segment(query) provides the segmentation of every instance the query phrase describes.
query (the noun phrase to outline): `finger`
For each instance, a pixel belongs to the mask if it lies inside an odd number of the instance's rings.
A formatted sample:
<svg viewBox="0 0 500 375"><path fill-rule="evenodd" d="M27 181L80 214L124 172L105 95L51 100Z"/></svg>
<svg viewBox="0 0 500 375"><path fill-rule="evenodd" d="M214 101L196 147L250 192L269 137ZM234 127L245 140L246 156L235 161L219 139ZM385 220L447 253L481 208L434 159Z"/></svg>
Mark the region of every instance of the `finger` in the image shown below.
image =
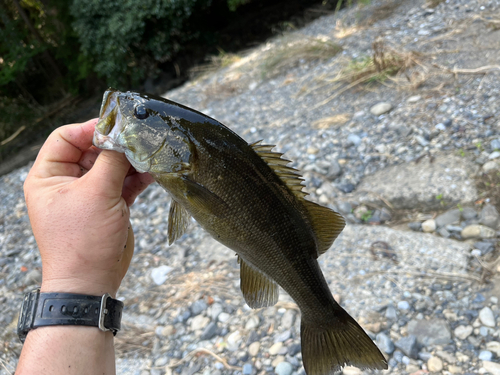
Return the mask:
<svg viewBox="0 0 500 375"><path fill-rule="evenodd" d="M95 187L97 193L106 197L119 199L121 198L124 181L130 167L130 164L123 153L107 150L103 150L99 155L90 171L84 176L85 180Z"/></svg>
<svg viewBox="0 0 500 375"><path fill-rule="evenodd" d="M80 159L83 150L88 149L92 143L92 137L97 119L93 119L81 124L76 124L63 126L55 130L48 138L41 149L35 162L33 169L33 173L39 177L66 176L72 176L77 177L81 175L80 167L76 164Z"/></svg>
<svg viewBox="0 0 500 375"><path fill-rule="evenodd" d="M137 173L130 176L126 177L123 187L122 196L125 200L128 206L132 205L139 194L145 190L149 185L155 181L153 177L148 173Z"/></svg>
<svg viewBox="0 0 500 375"><path fill-rule="evenodd" d="M94 147L91 147L83 152L80 159L78 163L79 166L87 170L90 170L93 166L94 165L97 158L101 151L101 150Z"/></svg>

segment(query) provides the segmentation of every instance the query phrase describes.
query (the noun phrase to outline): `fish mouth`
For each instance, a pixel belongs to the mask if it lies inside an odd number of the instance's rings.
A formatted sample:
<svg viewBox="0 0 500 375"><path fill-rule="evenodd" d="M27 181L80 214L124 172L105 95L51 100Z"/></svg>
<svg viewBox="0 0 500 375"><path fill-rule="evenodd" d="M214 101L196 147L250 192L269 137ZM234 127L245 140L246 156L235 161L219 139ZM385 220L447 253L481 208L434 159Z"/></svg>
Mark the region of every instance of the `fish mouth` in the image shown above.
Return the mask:
<svg viewBox="0 0 500 375"><path fill-rule="evenodd" d="M93 145L99 148L118 151L123 153L127 150L117 142L119 136L123 128L123 118L120 110L118 92L117 90L109 89L105 93L102 104L98 123L96 124L93 139Z"/></svg>

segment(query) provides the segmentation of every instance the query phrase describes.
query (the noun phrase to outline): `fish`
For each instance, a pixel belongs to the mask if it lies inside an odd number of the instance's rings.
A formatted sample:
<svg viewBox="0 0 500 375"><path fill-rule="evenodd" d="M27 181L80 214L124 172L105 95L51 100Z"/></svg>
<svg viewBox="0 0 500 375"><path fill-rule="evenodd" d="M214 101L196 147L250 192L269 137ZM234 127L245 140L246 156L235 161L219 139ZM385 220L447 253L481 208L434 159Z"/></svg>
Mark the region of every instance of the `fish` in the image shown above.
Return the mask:
<svg viewBox="0 0 500 375"><path fill-rule="evenodd" d="M345 366L350 365L365 369L387 369L387 361L375 344L360 326L334 299L318 263L318 257L327 251L345 226L345 221L339 213L305 199L303 179L297 170L289 166L289 161L273 150L275 146L264 144L260 141L250 144L220 122L195 110L161 97L137 92L122 92L110 88L105 92L98 122L95 128L93 143L98 148L123 152L136 171L150 174L171 196L167 233L169 245L186 233L191 216L216 240L236 252L240 269L240 288L246 302L252 309L273 306L278 301L279 287L284 288L301 310L300 336L303 365L307 375L321 375L332 374Z"/></svg>

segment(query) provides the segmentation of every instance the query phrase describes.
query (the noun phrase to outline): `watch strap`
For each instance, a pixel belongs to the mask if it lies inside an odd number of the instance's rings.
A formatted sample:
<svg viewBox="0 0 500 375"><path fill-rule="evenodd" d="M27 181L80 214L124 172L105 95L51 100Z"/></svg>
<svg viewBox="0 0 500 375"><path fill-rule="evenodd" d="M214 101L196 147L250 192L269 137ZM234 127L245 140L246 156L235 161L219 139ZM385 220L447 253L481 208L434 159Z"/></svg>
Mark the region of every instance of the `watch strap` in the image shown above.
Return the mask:
<svg viewBox="0 0 500 375"><path fill-rule="evenodd" d="M123 302L112 298L107 294L100 296L94 296L66 293L42 293L37 289L25 295L19 319L18 328L18 335L23 342L28 332L32 329L44 326L63 325L71 325L90 326L97 327L104 331L111 330L115 336L121 327L121 319L123 307Z"/></svg>

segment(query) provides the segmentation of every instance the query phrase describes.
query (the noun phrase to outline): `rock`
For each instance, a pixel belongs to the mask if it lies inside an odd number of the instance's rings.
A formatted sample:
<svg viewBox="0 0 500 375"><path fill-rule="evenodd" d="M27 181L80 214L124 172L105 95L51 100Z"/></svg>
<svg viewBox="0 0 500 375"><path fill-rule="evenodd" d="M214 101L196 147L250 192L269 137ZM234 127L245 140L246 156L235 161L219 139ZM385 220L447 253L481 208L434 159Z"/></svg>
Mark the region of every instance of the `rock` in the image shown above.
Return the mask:
<svg viewBox="0 0 500 375"><path fill-rule="evenodd" d="M483 225L475 224L471 225L469 225L464 228L461 233L461 235L464 239L471 238L493 238L496 236L496 232L492 229Z"/></svg>
<svg viewBox="0 0 500 375"><path fill-rule="evenodd" d="M260 342L256 341L249 345L248 350L249 353L251 357L255 357L258 353L260 349Z"/></svg>
<svg viewBox="0 0 500 375"><path fill-rule="evenodd" d="M480 352L478 356L478 359L485 361L492 361L490 360L494 357L493 356L492 352L485 350L484 350Z"/></svg>
<svg viewBox="0 0 500 375"><path fill-rule="evenodd" d="M465 220L469 220L473 219L477 217L477 213L476 210L470 207L464 207L462 210L461 214L463 219Z"/></svg>
<svg viewBox="0 0 500 375"><path fill-rule="evenodd" d="M198 315L193 318L192 317L190 328L194 331L203 329L207 326L210 321L210 319L201 315Z"/></svg>
<svg viewBox="0 0 500 375"><path fill-rule="evenodd" d="M486 173L500 169L500 164L498 161L494 160L489 160L489 161L484 164L483 163L482 170Z"/></svg>
<svg viewBox="0 0 500 375"><path fill-rule="evenodd" d="M500 357L500 342L496 341L493 341L486 343L486 349L494 353L498 357Z"/></svg>
<svg viewBox="0 0 500 375"><path fill-rule="evenodd" d="M488 204L483 207L479 216L479 223L491 228L495 230L499 227L498 226L500 220L500 216L496 209L493 205L489 204Z"/></svg>
<svg viewBox="0 0 500 375"><path fill-rule="evenodd" d="M339 184L337 187L338 189L347 194L350 193L355 190L355 185L351 183L342 183L344 184Z"/></svg>
<svg viewBox="0 0 500 375"><path fill-rule="evenodd" d="M347 366L342 369L342 374L345 375L362 375L363 373L359 368L351 366Z"/></svg>
<svg viewBox="0 0 500 375"><path fill-rule="evenodd" d="M388 354L392 354L394 352L395 346L394 348L394 344L392 341L387 335L383 333L379 333L376 337L376 343L380 350Z"/></svg>
<svg viewBox="0 0 500 375"><path fill-rule="evenodd" d="M408 323L407 328L408 334L412 334L416 336L417 342L423 346L441 345L445 345L449 343L451 339L451 334L447 321L435 318L428 320L412 320Z"/></svg>
<svg viewBox="0 0 500 375"><path fill-rule="evenodd" d="M410 304L406 301L399 301L397 305L398 309L401 310L405 311L410 309Z"/></svg>
<svg viewBox="0 0 500 375"><path fill-rule="evenodd" d="M396 347L409 357L412 358L416 359L418 355L418 350L417 339L415 335L409 335L409 336L401 338L395 343L395 347Z"/></svg>
<svg viewBox="0 0 500 375"><path fill-rule="evenodd" d="M283 342L287 340L291 337L291 332L289 329L278 334L274 337L274 341L275 343L279 342Z"/></svg>
<svg viewBox="0 0 500 375"><path fill-rule="evenodd" d="M275 367L280 363L285 361L285 357L283 355L279 355L275 357L273 361L272 359L271 365L274 367Z"/></svg>
<svg viewBox="0 0 500 375"><path fill-rule="evenodd" d="M254 329L255 328L259 325L260 321L259 317L256 315L251 315L248 319L245 325L245 329L248 330Z"/></svg>
<svg viewBox="0 0 500 375"><path fill-rule="evenodd" d="M479 319L483 325L487 326L488 327L494 327L497 325L496 324L493 312L489 307L484 307L479 313Z"/></svg>
<svg viewBox="0 0 500 375"><path fill-rule="evenodd" d="M234 331L228 336L226 342L227 340L228 347L227 345L228 350L232 351L236 351L238 349L241 342L241 335L239 331Z"/></svg>
<svg viewBox="0 0 500 375"><path fill-rule="evenodd" d="M200 337L201 340L209 340L215 336L217 332L217 324L214 322L210 322L205 328Z"/></svg>
<svg viewBox="0 0 500 375"><path fill-rule="evenodd" d="M209 308L208 314L212 319L212 320L216 321L220 313L223 312L223 306L219 303L213 303Z"/></svg>
<svg viewBox="0 0 500 375"><path fill-rule="evenodd" d="M415 141L423 147L425 147L429 145L429 141L422 136L420 135L415 135L414 137Z"/></svg>
<svg viewBox="0 0 500 375"><path fill-rule="evenodd" d="M366 215L370 215L371 214L368 209L365 205L361 205L355 208L353 213L355 217L360 220L366 217Z"/></svg>
<svg viewBox="0 0 500 375"><path fill-rule="evenodd" d="M288 353L290 356L294 356L301 351L301 345L298 343L292 343L288 348Z"/></svg>
<svg viewBox="0 0 500 375"><path fill-rule="evenodd" d="M436 217L436 219L435 219L437 227L442 227L450 224L457 223L459 222L461 215L461 211L458 209L452 209Z"/></svg>
<svg viewBox="0 0 500 375"><path fill-rule="evenodd" d="M293 371L293 366L289 363L285 361L282 362L281 362L276 366L275 371L276 375L291 375Z"/></svg>
<svg viewBox="0 0 500 375"><path fill-rule="evenodd" d="M252 373L253 368L251 364L249 363L247 363L243 365L243 375L251 375Z"/></svg>
<svg viewBox="0 0 500 375"><path fill-rule="evenodd" d="M495 139L490 142L490 148L493 150L500 150L500 139Z"/></svg>
<svg viewBox="0 0 500 375"><path fill-rule="evenodd" d="M340 212L340 213L347 214L351 213L353 209L351 204L348 202L342 201L344 202L339 202L337 205Z"/></svg>
<svg viewBox="0 0 500 375"><path fill-rule="evenodd" d="M430 232L434 232L436 229L436 223L434 219L428 219L421 224L423 232L430 233Z"/></svg>
<svg viewBox="0 0 500 375"><path fill-rule="evenodd" d="M421 96L419 95L413 95L415 96L410 96L407 100L408 103L415 103L419 101L420 99L421 101Z"/></svg>
<svg viewBox="0 0 500 375"><path fill-rule="evenodd" d="M489 361L483 361L482 366L490 375L500 375L500 363L497 363Z"/></svg>
<svg viewBox="0 0 500 375"><path fill-rule="evenodd" d="M384 206L383 198L391 203L395 209L438 209L442 207L441 202L452 205L460 203L462 206L473 205L478 195L475 185L474 177L478 169L477 165L468 159L453 155L444 155L436 157L432 164L426 157L418 163L407 163L384 168L364 178L357 187L357 192L353 198L361 204L372 206Z"/></svg>
<svg viewBox="0 0 500 375"><path fill-rule="evenodd" d="M408 222L408 227L412 230L418 232L420 232L422 229L422 223L420 222L410 222L409 224Z"/></svg>
<svg viewBox="0 0 500 375"><path fill-rule="evenodd" d="M333 160L331 163L331 164L328 169L328 173L326 177L330 180L334 180L337 177L342 173L342 169L340 165L337 160Z"/></svg>
<svg viewBox="0 0 500 375"><path fill-rule="evenodd" d="M161 285L167 280L168 276L168 275L173 269L174 268L164 265L151 269L151 277L153 281L156 285Z"/></svg>
<svg viewBox="0 0 500 375"><path fill-rule="evenodd" d="M393 306L389 305L386 310L385 315L385 317L389 320L396 320L397 318L397 312L396 310Z"/></svg>
<svg viewBox="0 0 500 375"><path fill-rule="evenodd" d="M463 369L459 366L453 365L448 365L448 367L447 368L450 373L455 374L461 374L463 373Z"/></svg>
<svg viewBox="0 0 500 375"><path fill-rule="evenodd" d="M169 337L174 331L174 326L172 325L168 325L164 327L161 332L161 336L165 337Z"/></svg>
<svg viewBox="0 0 500 375"><path fill-rule="evenodd" d="M441 360L437 357L434 356L430 358L427 363L428 370L431 372L440 372L443 368L443 364Z"/></svg>
<svg viewBox="0 0 500 375"><path fill-rule="evenodd" d="M495 151L493 152L488 155L488 159L492 160L500 157L500 153L499 151Z"/></svg>
<svg viewBox="0 0 500 375"><path fill-rule="evenodd" d="M474 248L479 250L481 254L479 255L483 256L492 252L495 250L495 247L493 243L485 241L480 241L473 244Z"/></svg>
<svg viewBox="0 0 500 375"><path fill-rule="evenodd" d="M354 145L355 147L359 146L362 140L361 139L358 135L352 133L348 135L347 140L348 145Z"/></svg>
<svg viewBox="0 0 500 375"><path fill-rule="evenodd" d="M435 125L435 128L440 131L444 131L446 130L446 126L442 123L439 123Z"/></svg>
<svg viewBox="0 0 500 375"><path fill-rule="evenodd" d="M441 227L437 229L437 233L442 237L446 238L450 237L450 233L448 231L445 227Z"/></svg>
<svg viewBox="0 0 500 375"><path fill-rule="evenodd" d="M269 349L269 353L270 355L274 355L278 354L278 353L283 346L282 342L276 342L276 343L272 345Z"/></svg>
<svg viewBox="0 0 500 375"><path fill-rule="evenodd" d="M26 273L24 280L24 285L27 286L36 285L40 285L42 280L42 273L39 269L34 269Z"/></svg>
<svg viewBox="0 0 500 375"><path fill-rule="evenodd" d="M436 355L446 362L451 364L456 363L457 359L450 353L446 351L442 350L438 350L436 353Z"/></svg>
<svg viewBox="0 0 500 375"><path fill-rule="evenodd" d="M283 315L281 319L281 326L286 329L290 329L293 325L295 320L295 316L296 314L293 310L289 309Z"/></svg>
<svg viewBox="0 0 500 375"><path fill-rule="evenodd" d="M392 104L387 102L381 102L376 104L370 108L370 111L373 115L378 116L388 112L393 108Z"/></svg>
<svg viewBox="0 0 500 375"><path fill-rule="evenodd" d="M166 365L168 361L168 357L166 356L162 356L155 360L154 365L157 367L161 367Z"/></svg>
<svg viewBox="0 0 500 375"><path fill-rule="evenodd" d="M201 299L196 301L190 306L190 310L192 314L192 316L195 316L199 314L204 311L207 307L207 303L203 300Z"/></svg>
<svg viewBox="0 0 500 375"><path fill-rule="evenodd" d="M222 312L218 315L218 320L222 323L224 323L228 321L229 320L231 316L228 313Z"/></svg>
<svg viewBox="0 0 500 375"><path fill-rule="evenodd" d="M471 334L473 330L473 327L469 325L465 326L463 325L459 325L461 326L456 327L454 331L454 336L461 340L465 340Z"/></svg>

